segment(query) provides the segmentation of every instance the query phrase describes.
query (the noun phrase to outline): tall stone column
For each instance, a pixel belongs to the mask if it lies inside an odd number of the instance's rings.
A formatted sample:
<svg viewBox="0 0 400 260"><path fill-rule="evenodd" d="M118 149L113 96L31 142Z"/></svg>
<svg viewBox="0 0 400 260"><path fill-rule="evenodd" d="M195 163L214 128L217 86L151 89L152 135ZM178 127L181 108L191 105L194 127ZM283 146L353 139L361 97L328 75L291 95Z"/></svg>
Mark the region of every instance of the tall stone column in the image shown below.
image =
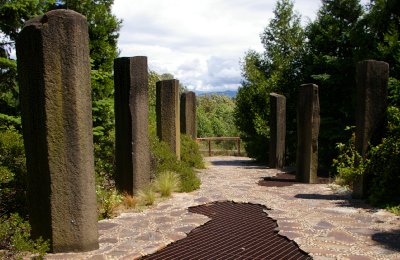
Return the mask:
<svg viewBox="0 0 400 260"><path fill-rule="evenodd" d="M160 140L164 141L169 145L171 149L176 155L179 160L180 158L180 117L179 94L179 81L174 79L170 80L166 80L160 81L156 83L156 104L157 126L157 134Z"/></svg>
<svg viewBox="0 0 400 260"><path fill-rule="evenodd" d="M181 95L180 106L180 123L181 133L186 134L193 138L194 140L197 136L196 125L196 96L194 92L190 91L186 92Z"/></svg>
<svg viewBox="0 0 400 260"><path fill-rule="evenodd" d="M17 40L17 56L22 114L22 121L28 173L29 220L31 224L33 237L42 237L50 240L52 252L87 251L98 248L97 210L95 189L91 103L89 45L87 21L85 17L71 10L54 10L26 22Z"/></svg>
<svg viewBox="0 0 400 260"><path fill-rule="evenodd" d="M286 122L286 97L275 93L270 93L270 132L269 155L269 166L272 168L276 168L280 169L284 167L285 153Z"/></svg>
<svg viewBox="0 0 400 260"><path fill-rule="evenodd" d="M318 90L318 86L313 84L303 84L299 89L297 109L297 148L296 169L297 167L296 175L296 179L301 182L308 183L317 183L318 155L318 140L320 121L320 112Z"/></svg>
<svg viewBox="0 0 400 260"><path fill-rule="evenodd" d="M124 57L115 59L114 64L115 100L114 104L115 108L115 114L116 148L115 152L116 172L116 185L121 192L126 192L131 195L136 194L138 190L147 186L150 182L150 148L148 132L148 74L147 57L134 57L128 58Z"/></svg>
<svg viewBox="0 0 400 260"><path fill-rule="evenodd" d="M372 136L378 134L376 133L379 128L383 129L384 120L387 104L387 88L389 73L389 64L383 61L367 60L357 63L357 95L356 100L357 104L356 113L356 130L355 143L356 149L364 159L368 148L368 144ZM365 194L365 185L363 177L361 175L353 185L353 198L362 198Z"/></svg>

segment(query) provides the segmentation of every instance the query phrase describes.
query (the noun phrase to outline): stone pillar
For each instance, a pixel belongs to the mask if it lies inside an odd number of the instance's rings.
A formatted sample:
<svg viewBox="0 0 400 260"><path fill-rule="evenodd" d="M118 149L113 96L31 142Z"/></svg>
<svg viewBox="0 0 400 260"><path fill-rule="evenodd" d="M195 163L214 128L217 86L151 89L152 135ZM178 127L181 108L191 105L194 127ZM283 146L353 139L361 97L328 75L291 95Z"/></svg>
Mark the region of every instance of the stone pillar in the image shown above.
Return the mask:
<svg viewBox="0 0 400 260"><path fill-rule="evenodd" d="M186 134L194 139L197 137L196 124L196 96L194 92L190 91L186 92L181 95L180 106L180 124L181 132L182 134Z"/></svg>
<svg viewBox="0 0 400 260"><path fill-rule="evenodd" d="M285 96L274 93L270 93L270 132L269 155L269 166L272 168L276 168L280 169L284 167L285 151L286 122L286 100Z"/></svg>
<svg viewBox="0 0 400 260"><path fill-rule="evenodd" d="M179 160L180 158L180 117L179 94L179 81L174 79L170 80L166 80L160 81L156 83L156 104L157 126L157 134L160 140L164 141L169 145L171 149L176 155Z"/></svg>
<svg viewBox="0 0 400 260"><path fill-rule="evenodd" d="M378 128L382 128L384 121L387 104L386 102L387 96L387 88L389 73L389 64L383 61L367 60L357 63L357 95L356 100L357 104L356 113L356 132L355 143L356 149L364 159L368 148L368 144L371 138L376 132ZM353 185L353 198L361 198L364 196L365 184L362 176L360 176Z"/></svg>
<svg viewBox="0 0 400 260"><path fill-rule="evenodd" d="M52 252L85 251L98 249L97 209L95 188L91 104L90 70L88 29L85 17L71 10L54 10L26 22L17 40L17 56L24 140L28 173L29 218L33 237L41 237L50 239Z"/></svg>
<svg viewBox="0 0 400 260"><path fill-rule="evenodd" d="M297 167L296 175L296 179L301 182L308 183L317 183L318 155L318 140L320 121L320 112L318 92L318 86L313 84L305 84L300 87L299 91L297 109L297 158L296 163Z"/></svg>
<svg viewBox="0 0 400 260"><path fill-rule="evenodd" d="M114 64L115 100L114 104L115 108L115 130L116 142L115 146L116 178L116 186L121 192L125 192L131 195L136 194L138 190L147 186L150 182L150 148L148 133L148 118L149 114L148 101L148 76L147 57L134 57L128 58L124 57L115 59Z"/></svg>

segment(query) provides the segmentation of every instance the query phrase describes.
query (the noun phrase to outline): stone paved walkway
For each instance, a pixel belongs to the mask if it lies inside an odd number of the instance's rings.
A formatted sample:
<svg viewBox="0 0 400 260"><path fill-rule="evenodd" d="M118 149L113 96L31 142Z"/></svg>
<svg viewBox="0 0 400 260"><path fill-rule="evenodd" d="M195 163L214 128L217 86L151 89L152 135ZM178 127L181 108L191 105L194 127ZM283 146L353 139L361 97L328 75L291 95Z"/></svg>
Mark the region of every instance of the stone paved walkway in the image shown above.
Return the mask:
<svg viewBox="0 0 400 260"><path fill-rule="evenodd" d="M400 217L394 215L385 211L371 208L359 201L349 200L349 196L342 192L335 192L332 187L324 184L310 185L301 184L285 187L266 187L257 185L258 181L264 176L273 176L279 171L254 165L248 158L240 157L213 157L205 159L211 163L208 168L199 172L202 182L201 189L188 194L175 193L172 198L161 202L156 205L139 213L123 213L115 219L99 221L100 249L91 252L71 254L57 254L47 255L45 259L134 259L144 255L153 253L172 242L183 238L192 230L208 221L207 217L187 212L188 207L215 201L224 201L247 202L264 205L271 209L267 211L270 217L278 220L279 233L297 242L301 249L309 253L316 259L400 259Z"/></svg>

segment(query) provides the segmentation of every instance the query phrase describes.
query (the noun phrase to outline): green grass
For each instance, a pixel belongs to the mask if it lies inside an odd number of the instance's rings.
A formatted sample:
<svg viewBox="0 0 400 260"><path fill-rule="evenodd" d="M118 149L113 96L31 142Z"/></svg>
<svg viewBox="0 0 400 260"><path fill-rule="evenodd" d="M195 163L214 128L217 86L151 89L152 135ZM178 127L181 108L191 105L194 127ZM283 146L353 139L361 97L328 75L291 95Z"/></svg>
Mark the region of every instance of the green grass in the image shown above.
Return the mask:
<svg viewBox="0 0 400 260"><path fill-rule="evenodd" d="M174 191L178 191L180 187L180 179L178 175L174 172L170 171L167 171L160 173L157 177L154 182L154 186L156 190L156 191L160 192L162 198L163 197L170 197Z"/></svg>
<svg viewBox="0 0 400 260"><path fill-rule="evenodd" d="M148 187L140 190L139 189L137 196L138 194L138 199L140 204L145 206L149 206L153 205L156 199L156 192L155 192L153 187L151 186Z"/></svg>

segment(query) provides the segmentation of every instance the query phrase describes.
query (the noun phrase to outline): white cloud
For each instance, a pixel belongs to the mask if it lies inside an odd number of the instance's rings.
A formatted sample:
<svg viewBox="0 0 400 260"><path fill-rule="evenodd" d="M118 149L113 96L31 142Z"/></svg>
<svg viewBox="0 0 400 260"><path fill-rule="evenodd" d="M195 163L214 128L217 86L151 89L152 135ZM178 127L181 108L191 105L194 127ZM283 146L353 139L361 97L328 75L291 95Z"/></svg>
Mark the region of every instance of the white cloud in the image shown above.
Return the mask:
<svg viewBox="0 0 400 260"><path fill-rule="evenodd" d="M189 0L114 0L113 13L123 21L118 45L122 56L148 56L149 67L159 73L171 73L190 89L204 90L219 89L236 89L240 84L241 78L239 62L248 49L263 50L259 36L272 17L275 1L255 0L203 0L199 1ZM301 13L313 18L319 6L319 0L298 0L294 7Z"/></svg>

